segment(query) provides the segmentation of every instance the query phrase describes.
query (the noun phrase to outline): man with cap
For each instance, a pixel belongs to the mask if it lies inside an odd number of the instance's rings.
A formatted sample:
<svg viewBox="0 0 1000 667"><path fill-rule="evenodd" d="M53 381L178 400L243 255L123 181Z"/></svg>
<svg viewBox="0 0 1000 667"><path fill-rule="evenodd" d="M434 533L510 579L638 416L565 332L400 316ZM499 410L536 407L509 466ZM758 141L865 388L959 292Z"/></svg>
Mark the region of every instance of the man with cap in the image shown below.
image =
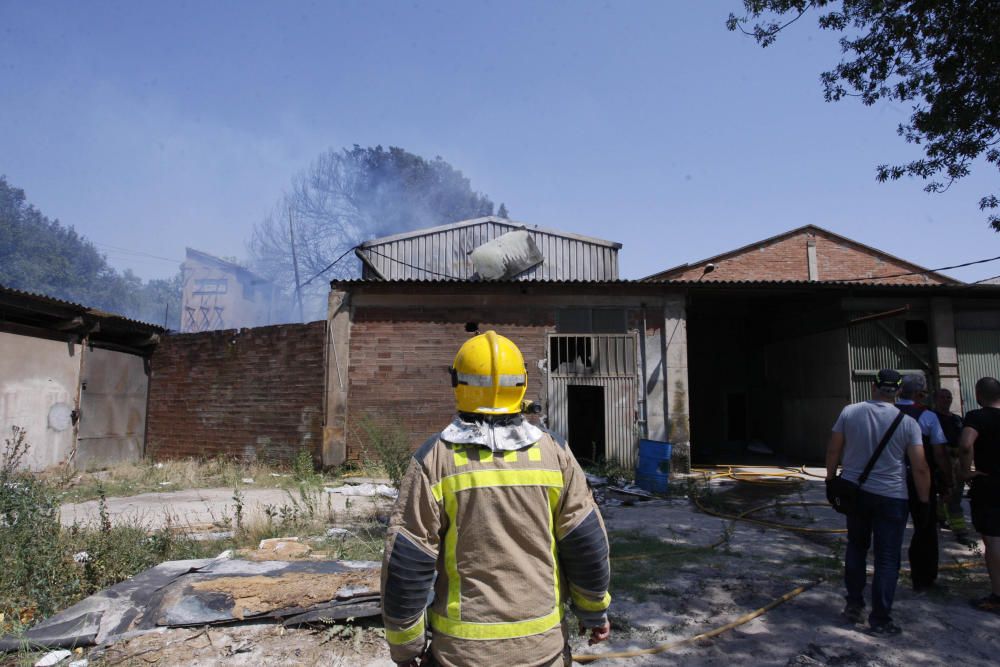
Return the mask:
<svg viewBox="0 0 1000 667"><path fill-rule="evenodd" d="M947 502L953 485L953 474L946 448L947 440L937 415L923 403L928 393L923 374L911 374L903 377L896 406L900 411L916 419L921 431L926 462L931 471L930 507L925 509L915 497L913 477L908 468L907 481L910 499L910 511L913 522L913 533L908 553L911 569L911 579L914 591L925 590L933 585L937 577L939 553L938 543L937 504L938 495Z"/></svg>
<svg viewBox="0 0 1000 667"><path fill-rule="evenodd" d="M530 665L539 667L570 664L563 602L571 603L582 633L589 629L591 644L606 640L611 632L608 620L610 567L607 533L584 476L566 441L530 424L521 414L528 373L517 345L492 330L465 341L450 368L458 413L447 427L433 436L412 456L390 519L382 573L383 619L392 659L399 665L438 665L446 667ZM427 650L425 620L434 637Z"/></svg>
<svg viewBox="0 0 1000 667"><path fill-rule="evenodd" d="M916 499L925 505L929 504L930 474L924 456L920 428L914 419L900 413L893 404L902 381L899 373L889 368L878 372L872 387L872 399L845 407L833 427L826 454L828 497L832 478L836 476L838 464L842 465L842 478L856 484L885 436L889 434L885 448L874 461L869 475L859 489L857 510L846 516L848 541L845 557L846 604L842 615L852 623L861 623L864 617L867 553L874 542L874 575L872 583L872 609L867 618L872 634L894 635L902 631L890 616L899 573L901 548L908 512L908 491L904 471L904 459L909 460L913 471Z"/></svg>

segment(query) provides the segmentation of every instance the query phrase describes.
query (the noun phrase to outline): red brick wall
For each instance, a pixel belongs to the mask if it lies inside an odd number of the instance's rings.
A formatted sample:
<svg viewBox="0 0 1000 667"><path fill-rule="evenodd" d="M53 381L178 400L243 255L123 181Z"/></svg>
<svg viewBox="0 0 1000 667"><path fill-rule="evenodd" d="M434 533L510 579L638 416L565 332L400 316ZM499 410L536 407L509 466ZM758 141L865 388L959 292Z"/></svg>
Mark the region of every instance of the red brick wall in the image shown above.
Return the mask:
<svg viewBox="0 0 1000 667"><path fill-rule="evenodd" d="M478 322L480 332L492 329L514 341L524 356L528 371L527 399L538 400L543 376L537 368L537 360L546 358L546 331L555 331L552 313L525 309L502 311L490 307L489 314L472 311L413 308L356 308L351 331L348 412L348 459L356 460L365 454L365 436L361 425L366 418L382 427L400 426L406 432L414 448L448 424L455 412L454 396L448 371L460 346L471 336L464 328L466 322Z"/></svg>
<svg viewBox="0 0 1000 667"><path fill-rule="evenodd" d="M902 273L917 270L911 265L878 255L860 246L818 233L805 232L765 245L760 245L736 255L724 258L716 262L716 270L704 276L703 281L772 280L808 280L807 241L815 239L819 281L831 281ZM877 281L883 283L906 284L936 284L944 282L933 276L915 275ZM702 276L704 266L700 265L668 276L672 279L696 280Z"/></svg>
<svg viewBox="0 0 1000 667"><path fill-rule="evenodd" d="M325 321L308 323L233 330L164 336L152 357L147 428L147 455L154 459L185 457L227 456L289 463L303 447L317 457L321 446L324 399L324 367Z"/></svg>

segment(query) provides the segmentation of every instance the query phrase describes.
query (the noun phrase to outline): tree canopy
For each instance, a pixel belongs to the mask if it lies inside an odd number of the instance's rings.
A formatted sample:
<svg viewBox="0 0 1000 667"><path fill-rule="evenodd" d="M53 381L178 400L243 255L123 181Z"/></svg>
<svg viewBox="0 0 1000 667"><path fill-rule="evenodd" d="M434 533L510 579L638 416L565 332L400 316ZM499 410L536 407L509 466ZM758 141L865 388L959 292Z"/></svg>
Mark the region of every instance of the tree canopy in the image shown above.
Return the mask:
<svg viewBox="0 0 1000 667"><path fill-rule="evenodd" d="M272 280L290 295L295 289L291 238L293 230L300 283L308 283L305 290L315 303L326 296L328 278L355 276L358 271L357 261L348 257L351 250L363 241L391 234L493 214L494 203L486 196L473 191L468 178L440 157L428 160L397 147L362 147L355 145L349 149L330 149L320 155L306 171L293 179L290 189L282 196L271 214L255 226L249 246L255 271Z"/></svg>
<svg viewBox="0 0 1000 667"><path fill-rule="evenodd" d="M926 180L926 192L945 192L952 183L968 175L977 160L983 159L995 168L1000 168L1000 0L744 0L745 16L730 14L726 27L752 36L763 48L773 44L781 31L811 11L815 11L820 28L843 33L840 42L843 58L836 66L820 75L826 101L857 97L867 106L882 99L913 103L909 120L898 125L898 134L908 142L923 147L923 157L900 165L878 164L875 175L880 182L910 176ZM979 201L981 211L1000 208L997 193L986 193ZM1000 231L1000 215L990 213L987 220L996 231Z"/></svg>
<svg viewBox="0 0 1000 667"><path fill-rule="evenodd" d="M12 288L58 298L144 321L163 324L168 302L172 321L179 315L181 292L180 273L172 279L143 281L129 270L120 274L108 265L105 258L90 241L76 232L72 226L64 226L57 220L50 219L29 203L23 190L10 185L4 176L0 176L0 284Z"/></svg>

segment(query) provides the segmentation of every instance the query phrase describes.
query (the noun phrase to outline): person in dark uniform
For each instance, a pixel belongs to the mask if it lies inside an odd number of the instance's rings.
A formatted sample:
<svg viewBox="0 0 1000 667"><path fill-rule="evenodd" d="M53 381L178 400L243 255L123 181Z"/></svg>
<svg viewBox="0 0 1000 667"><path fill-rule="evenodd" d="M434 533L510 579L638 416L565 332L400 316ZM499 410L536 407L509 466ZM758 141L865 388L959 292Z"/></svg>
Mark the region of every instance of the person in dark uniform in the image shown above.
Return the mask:
<svg viewBox="0 0 1000 667"><path fill-rule="evenodd" d="M976 399L983 408L969 411L966 415L960 441L960 456L963 479L970 482L971 513L974 527L981 534L984 544L984 555L991 583L991 594L972 601L973 605L984 611L1000 613L1000 381L991 377L984 377L976 383ZM976 470L971 469L974 461Z"/></svg>

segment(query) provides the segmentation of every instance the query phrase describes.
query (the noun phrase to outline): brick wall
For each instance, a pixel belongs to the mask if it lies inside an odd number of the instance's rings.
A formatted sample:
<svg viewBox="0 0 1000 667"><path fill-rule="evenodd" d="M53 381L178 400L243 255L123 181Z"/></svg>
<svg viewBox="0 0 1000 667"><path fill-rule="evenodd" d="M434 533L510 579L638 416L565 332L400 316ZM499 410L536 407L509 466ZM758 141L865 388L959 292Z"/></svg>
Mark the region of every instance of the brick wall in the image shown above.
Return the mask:
<svg viewBox="0 0 1000 667"><path fill-rule="evenodd" d="M494 330L514 341L524 356L528 371L527 399L538 401L542 388L542 375L536 366L538 359L546 359L546 333L555 330L552 312L526 309L499 310L490 307L488 314L459 308L453 310L416 308L357 308L354 314L351 332L349 381L347 458L354 461L364 455L365 439L362 423L366 419L382 427L401 426L415 447L448 424L455 412L454 395L448 371L460 346L471 336L464 328L465 322L478 322L480 331Z"/></svg>
<svg viewBox="0 0 1000 667"><path fill-rule="evenodd" d="M861 246L817 232L804 232L767 244L762 244L738 254L717 261L715 271L704 276L703 281L770 280L809 280L807 250L808 240L814 240L816 245L818 280L829 281L894 274L917 270L914 266L873 252ZM878 281L882 283L905 284L939 284L941 280L929 275L913 275ZM671 279L696 280L702 276L704 266L700 265L669 275Z"/></svg>
<svg viewBox="0 0 1000 667"><path fill-rule="evenodd" d="M306 324L287 325L167 336L162 339L152 358L147 434L147 455L154 459L184 457L227 456L289 463L303 447L317 457L321 446L323 413L325 321Z"/></svg>

